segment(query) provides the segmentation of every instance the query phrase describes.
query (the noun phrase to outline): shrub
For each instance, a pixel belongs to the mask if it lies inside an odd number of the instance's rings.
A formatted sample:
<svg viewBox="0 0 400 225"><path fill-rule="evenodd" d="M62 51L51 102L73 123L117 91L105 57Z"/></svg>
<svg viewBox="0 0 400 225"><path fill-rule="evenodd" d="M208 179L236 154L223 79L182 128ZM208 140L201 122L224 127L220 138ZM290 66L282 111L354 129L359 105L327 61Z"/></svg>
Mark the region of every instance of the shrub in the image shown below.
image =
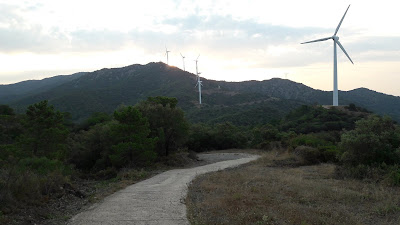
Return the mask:
<svg viewBox="0 0 400 225"><path fill-rule="evenodd" d="M312 147L306 146L299 146L294 149L295 154L299 156L301 160L301 164L304 165L311 165L316 164L321 162L321 155L318 149Z"/></svg>
<svg viewBox="0 0 400 225"><path fill-rule="evenodd" d="M316 147L328 145L331 143L329 142L328 142L314 134L305 134L307 135L301 134L303 135L299 135L291 140L290 145L291 147L295 148L299 146L305 146Z"/></svg>
<svg viewBox="0 0 400 225"><path fill-rule="evenodd" d="M65 175L69 175L73 172L72 171L70 167L66 166L61 162L57 160L52 160L48 159L45 157L42 157L38 158L26 158L19 161L18 166L18 170L19 172L28 171L32 171L37 174L42 175L47 175L53 172L53 171L57 171Z"/></svg>
<svg viewBox="0 0 400 225"><path fill-rule="evenodd" d="M110 132L111 128L117 122L115 121L102 124L98 124L90 127L88 131L83 130L71 136L69 140L70 159L69 162L75 165L79 169L87 171L93 170L96 171L105 169L107 166L111 166L111 163L109 162L108 155L111 150L111 147L113 144Z"/></svg>
<svg viewBox="0 0 400 225"><path fill-rule="evenodd" d="M95 175L96 178L98 179L102 179L106 180L108 179L115 178L117 176L118 172L114 167L109 167L103 170L98 171Z"/></svg>
<svg viewBox="0 0 400 225"><path fill-rule="evenodd" d="M400 166L398 165L393 166L389 167L387 174L385 177L385 180L387 184L394 186L400 186Z"/></svg>
<svg viewBox="0 0 400 225"><path fill-rule="evenodd" d="M386 117L371 116L371 117L356 122L356 128L343 134L341 142L339 143L339 147L342 153L343 153L340 160L343 164L355 166L362 164L365 165L379 165L383 163L390 165L400 163L400 154L398 154L397 149L400 144L400 131L390 118Z"/></svg>
<svg viewBox="0 0 400 225"><path fill-rule="evenodd" d="M335 168L335 177L340 178L338 179L349 178L361 179L377 177L376 175L376 171L378 170L372 171L374 170L370 166L364 165L350 166L344 165L340 165Z"/></svg>
<svg viewBox="0 0 400 225"><path fill-rule="evenodd" d="M338 178L351 178L368 180L376 183L381 182L387 185L392 186L400 186L400 165L389 165L382 163L383 164L373 166L360 164L356 166L344 165L337 166L335 169L335 176Z"/></svg>
<svg viewBox="0 0 400 225"><path fill-rule="evenodd" d="M2 203L0 208L10 208L17 204L17 202L23 202L31 204L43 204L46 200L45 196L63 192L62 188L64 184L68 183L69 181L68 177L64 176L60 171L56 169L52 171L48 170L50 167L46 166L46 169L38 168L37 170L33 170L21 164L17 164L14 168L1 169L0 174L0 200Z"/></svg>
<svg viewBox="0 0 400 225"><path fill-rule="evenodd" d="M318 148L320 152L322 157L321 158L323 162L338 162L338 158L340 154L339 149L338 151L337 146L333 145L326 145L328 146L324 146L318 147Z"/></svg>

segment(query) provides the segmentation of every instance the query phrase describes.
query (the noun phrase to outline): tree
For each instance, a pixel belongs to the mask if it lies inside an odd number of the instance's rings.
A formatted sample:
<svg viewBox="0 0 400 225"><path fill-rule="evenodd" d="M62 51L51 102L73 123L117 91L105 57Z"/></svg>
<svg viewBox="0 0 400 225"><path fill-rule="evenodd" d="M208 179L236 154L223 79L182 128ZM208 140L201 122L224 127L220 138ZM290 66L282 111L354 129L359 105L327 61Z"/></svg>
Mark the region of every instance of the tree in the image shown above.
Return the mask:
<svg viewBox="0 0 400 225"><path fill-rule="evenodd" d="M7 105L0 105L0 115L15 115L15 113L13 109Z"/></svg>
<svg viewBox="0 0 400 225"><path fill-rule="evenodd" d="M140 102L136 107L143 115L148 118L150 126L151 131L150 136L158 138L157 149L159 155L163 155L168 156L171 151L176 150L183 145L187 138L189 126L184 116L184 112L180 108L176 107L177 103L178 102L176 98L165 97L161 96L155 97L150 97L145 101Z"/></svg>
<svg viewBox="0 0 400 225"><path fill-rule="evenodd" d="M112 118L113 117L108 114L103 112L95 112L87 119L81 124L80 123L79 129L88 130L89 130L89 128L96 125L96 124L100 124L109 121L111 121Z"/></svg>
<svg viewBox="0 0 400 225"><path fill-rule="evenodd" d="M23 123L25 128L25 132L21 140L25 150L29 151L33 155L38 157L45 156L51 159L61 159L65 158L66 142L69 133L67 129L64 125L64 118L62 113L54 109L54 107L48 105L48 101L45 100L38 103L31 105L27 108L26 114Z"/></svg>
<svg viewBox="0 0 400 225"><path fill-rule="evenodd" d="M111 151L111 146L114 144L111 135L111 127L115 125L116 121L100 123L90 127L89 130L82 130L75 134L71 135L71 139L69 140L70 154L71 152L70 162L74 164L77 168L87 170L97 171L105 169L111 165L110 159L108 157Z"/></svg>
<svg viewBox="0 0 400 225"><path fill-rule="evenodd" d="M22 128L20 122L20 117L14 114L14 110L8 106L6 105L0 105L0 145L7 144L12 144L14 143L16 138L22 133Z"/></svg>
<svg viewBox="0 0 400 225"><path fill-rule="evenodd" d="M240 148L244 147L247 141L246 137L244 136L242 131L237 127L231 123L229 122L224 122L226 123L222 123L215 125L213 135L215 139L216 144L215 146L218 150L234 148Z"/></svg>
<svg viewBox="0 0 400 225"><path fill-rule="evenodd" d="M389 117L385 117L371 116L371 117L357 121L355 129L347 132L342 135L339 147L343 153L341 157L341 162L347 165L356 166L361 164L364 165L378 165L382 163L388 164L393 164L400 163L400 156L398 150L400 143L400 130Z"/></svg>
<svg viewBox="0 0 400 225"><path fill-rule="evenodd" d="M111 155L109 155L112 165L118 168L129 165L134 166L148 164L156 159L156 155L154 148L157 138L149 138L150 130L147 118L144 118L139 110L131 106L126 106L114 112L114 117L118 122L111 127L112 137L115 143L112 147Z"/></svg>

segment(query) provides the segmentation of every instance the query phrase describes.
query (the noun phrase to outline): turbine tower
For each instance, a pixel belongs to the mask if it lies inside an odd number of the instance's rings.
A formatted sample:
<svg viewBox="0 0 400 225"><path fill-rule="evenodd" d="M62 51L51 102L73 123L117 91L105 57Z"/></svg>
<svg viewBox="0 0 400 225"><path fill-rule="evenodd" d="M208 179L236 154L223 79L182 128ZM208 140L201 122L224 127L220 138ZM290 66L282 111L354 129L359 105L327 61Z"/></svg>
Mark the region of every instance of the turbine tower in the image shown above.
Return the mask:
<svg viewBox="0 0 400 225"><path fill-rule="evenodd" d="M201 79L200 81L200 76L198 75L202 74L198 72L198 59L200 55L199 55L195 61L196 63L196 69L197 81L197 85L196 83L195 87L198 86L199 94L199 102L200 106L202 104L201 93L201 86L203 86L202 83Z"/></svg>
<svg viewBox="0 0 400 225"><path fill-rule="evenodd" d="M337 27L333 36L319 39L311 41L300 43L303 44L324 41L331 39L333 40L334 50L334 64L333 71L334 69L333 76L334 74L333 81L333 106L338 106L338 88L337 69L337 44L348 58L352 64L354 64L350 57L347 53L342 45L339 41L339 37L337 36L336 36L342 23L347 12L350 6L350 4L347 9Z"/></svg>
<svg viewBox="0 0 400 225"><path fill-rule="evenodd" d="M182 55L182 53L179 54L182 56L183 64L183 70L186 71L185 68L185 60L184 62L185 56Z"/></svg>
<svg viewBox="0 0 400 225"><path fill-rule="evenodd" d="M171 51L167 50L167 46L166 48L166 53L165 54L167 58L167 64L169 64L169 63L168 60L169 62L168 57L168 53Z"/></svg>

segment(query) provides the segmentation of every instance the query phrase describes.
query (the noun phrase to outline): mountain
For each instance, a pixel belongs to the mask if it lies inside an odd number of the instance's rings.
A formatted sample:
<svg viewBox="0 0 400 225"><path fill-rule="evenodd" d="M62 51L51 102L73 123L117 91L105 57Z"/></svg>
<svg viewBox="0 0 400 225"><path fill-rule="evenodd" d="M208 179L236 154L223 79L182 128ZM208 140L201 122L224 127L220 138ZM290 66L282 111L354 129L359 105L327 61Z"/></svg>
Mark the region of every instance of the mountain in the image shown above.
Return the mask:
<svg viewBox="0 0 400 225"><path fill-rule="evenodd" d="M9 85L0 86L0 104L9 104L21 113L29 105L46 99L58 109L62 111L70 112L73 120L80 122L95 112L113 112L120 104L133 105L149 96L155 96L160 95L164 96L177 97L179 101L179 105L185 112L188 119L193 122L201 122L216 123L229 121L239 125L249 125L266 122L279 118L295 108L303 104L318 104L329 105L332 101L332 92L316 90L302 84L282 79L274 79L261 81L228 82L203 79L203 105L198 105L198 93L195 87L196 79L195 75L160 62L143 65L136 64L120 68L104 69L88 73L80 73L69 76L60 76L37 81L27 81ZM351 91L339 93L340 103L345 104L353 103L359 106L364 107L379 114L387 114L400 122L400 97L391 96L365 89L357 89ZM6 91L12 90L12 98L4 98Z"/></svg>
<svg viewBox="0 0 400 225"><path fill-rule="evenodd" d="M58 86L64 83L75 79L85 74L84 72L79 72L81 73L77 73L70 75L60 75L40 80L30 80L8 85L0 85L0 98L2 103L8 103L13 102L21 98L27 97L31 95L35 95L35 94L49 90Z"/></svg>

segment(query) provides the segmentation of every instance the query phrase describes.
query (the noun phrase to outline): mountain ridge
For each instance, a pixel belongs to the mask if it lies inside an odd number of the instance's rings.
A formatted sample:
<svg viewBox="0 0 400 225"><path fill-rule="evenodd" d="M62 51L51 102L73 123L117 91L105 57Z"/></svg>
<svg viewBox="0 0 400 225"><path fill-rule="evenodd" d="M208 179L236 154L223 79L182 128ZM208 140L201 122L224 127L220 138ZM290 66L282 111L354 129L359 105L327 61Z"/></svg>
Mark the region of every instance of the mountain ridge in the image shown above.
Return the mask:
<svg viewBox="0 0 400 225"><path fill-rule="evenodd" d="M233 82L219 81L202 78L204 87L202 91L204 104L200 107L198 103L198 91L195 87L196 75L172 66L159 62L152 62L145 65L135 64L118 68L106 68L86 73L79 73L68 76L58 76L34 82L39 88L21 91L21 87L14 89L14 97L5 101L3 93L22 83L0 86L0 104L8 104L22 112L29 105L42 100L47 100L59 110L71 112L74 121L80 121L88 117L91 113L102 111L110 113L119 105L124 104L133 105L149 96L163 95L178 98L180 107L185 111L188 118L193 122L207 122L211 121L220 122L243 120L247 122L241 125L251 125L249 115L259 122L265 122L275 119L302 104L313 104L330 105L332 101L332 92L314 89L303 84L284 79L274 78L269 80ZM358 88L350 91L339 91L339 101L342 105L355 104L382 115L386 114L400 122L400 97L389 95L364 88ZM25 81L25 85L31 81ZM269 118L258 118L264 116Z"/></svg>

